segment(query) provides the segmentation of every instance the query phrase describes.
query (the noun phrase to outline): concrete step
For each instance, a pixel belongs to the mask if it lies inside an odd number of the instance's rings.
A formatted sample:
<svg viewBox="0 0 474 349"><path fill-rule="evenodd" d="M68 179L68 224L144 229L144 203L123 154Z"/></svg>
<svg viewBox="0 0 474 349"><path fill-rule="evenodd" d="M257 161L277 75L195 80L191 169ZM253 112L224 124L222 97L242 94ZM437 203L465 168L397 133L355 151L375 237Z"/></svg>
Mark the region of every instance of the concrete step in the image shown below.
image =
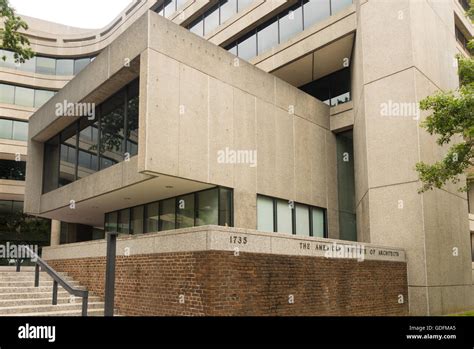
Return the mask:
<svg viewBox="0 0 474 349"><path fill-rule="evenodd" d="M16 266L0 266L0 272L15 272L16 270ZM26 271L33 271L34 273L35 267L33 266L21 266L20 272Z"/></svg>
<svg viewBox="0 0 474 349"><path fill-rule="evenodd" d="M22 281L6 281L0 280L0 288L9 287L23 287L34 286L34 280ZM45 279L41 280L40 278L39 282L39 286L52 286L53 284L53 280L51 279L47 280ZM68 283L72 286L79 286L79 283L76 281L69 281Z"/></svg>
<svg viewBox="0 0 474 349"><path fill-rule="evenodd" d="M5 273L0 273L0 280L4 280L6 281L15 279L20 280L26 279L30 280L34 280L35 276L35 273L28 272L22 273L7 272ZM52 278L48 273L44 272L40 272L39 278L42 279L52 279ZM72 279L72 277L63 275L61 275L61 277L67 280L68 279Z"/></svg>
<svg viewBox="0 0 474 349"><path fill-rule="evenodd" d="M32 292L10 293L1 293L0 295L0 299L4 300L27 299L43 298L47 298L52 296L52 289L47 292ZM58 297L69 297L70 295L67 291L60 289L58 289Z"/></svg>
<svg viewBox="0 0 474 349"><path fill-rule="evenodd" d="M0 299L2 296L2 294L7 293L14 293L33 292L52 292L52 282L50 286L42 286L41 283L39 287L34 287L34 283L30 283L31 286L16 287L14 286L4 287L0 287ZM86 288L82 286L74 286L75 288L85 290ZM58 286L58 292L64 290L61 286Z"/></svg>
<svg viewBox="0 0 474 349"><path fill-rule="evenodd" d="M8 307L23 306L48 305L52 305L52 294L45 295L41 298L31 298L9 299L8 300L2 299L0 301L0 313L2 308ZM82 298L78 297L72 298L66 295L58 296L58 304L82 304ZM89 298L89 303L100 302L100 298L98 297L94 296Z"/></svg>
<svg viewBox="0 0 474 349"><path fill-rule="evenodd" d="M82 311L80 310L67 310L63 311L59 311L41 312L27 313L15 314L11 314L7 316L18 316L27 317L27 316L31 317L35 316L35 317L58 316L82 316ZM102 309L88 309L88 316L104 316L104 310Z"/></svg>
<svg viewBox="0 0 474 349"><path fill-rule="evenodd" d="M62 311L66 311L70 310L81 311L82 307L82 302L72 303L67 303L55 305L48 304L44 305L27 305L6 307L0 308L0 316L8 316L11 314L29 314L49 312ZM89 302L88 309L99 309L103 310L104 306L104 302Z"/></svg>

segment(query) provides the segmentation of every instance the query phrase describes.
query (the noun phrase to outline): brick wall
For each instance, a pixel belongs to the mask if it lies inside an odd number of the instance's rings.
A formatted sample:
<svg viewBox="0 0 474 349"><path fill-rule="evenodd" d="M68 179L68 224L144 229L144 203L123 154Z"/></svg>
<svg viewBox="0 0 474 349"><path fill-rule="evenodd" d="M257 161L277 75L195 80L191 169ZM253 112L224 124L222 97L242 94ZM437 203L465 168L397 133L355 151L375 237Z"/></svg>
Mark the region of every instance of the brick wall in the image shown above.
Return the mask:
<svg viewBox="0 0 474 349"><path fill-rule="evenodd" d="M236 257L232 252L214 251L122 256L117 256L116 275L116 292L115 307L122 315L232 315L236 316L271 315L408 315L408 307L406 262L370 261L359 262L355 260L248 253L241 253ZM95 294L104 297L105 258L97 258L53 260L47 262L57 270L66 272ZM398 304L399 295L403 295L405 302Z"/></svg>

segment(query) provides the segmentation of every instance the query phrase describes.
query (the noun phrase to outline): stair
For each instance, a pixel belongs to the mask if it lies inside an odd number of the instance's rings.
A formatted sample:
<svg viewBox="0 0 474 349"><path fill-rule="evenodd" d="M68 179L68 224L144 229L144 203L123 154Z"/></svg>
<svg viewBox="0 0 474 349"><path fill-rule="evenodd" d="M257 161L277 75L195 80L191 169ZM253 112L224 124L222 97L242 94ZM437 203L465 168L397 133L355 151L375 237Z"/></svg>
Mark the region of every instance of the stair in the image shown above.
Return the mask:
<svg viewBox="0 0 474 349"><path fill-rule="evenodd" d="M52 297L53 279L45 272L40 272L40 280L39 287L34 287L34 277L35 279L34 267L22 267L20 272L16 272L14 267L0 267L0 316L82 316L82 298L71 295L58 284L57 305L52 305ZM88 316L104 316L104 304L99 297L89 294L88 305ZM77 288L84 289L79 283L66 274L60 273L70 284Z"/></svg>

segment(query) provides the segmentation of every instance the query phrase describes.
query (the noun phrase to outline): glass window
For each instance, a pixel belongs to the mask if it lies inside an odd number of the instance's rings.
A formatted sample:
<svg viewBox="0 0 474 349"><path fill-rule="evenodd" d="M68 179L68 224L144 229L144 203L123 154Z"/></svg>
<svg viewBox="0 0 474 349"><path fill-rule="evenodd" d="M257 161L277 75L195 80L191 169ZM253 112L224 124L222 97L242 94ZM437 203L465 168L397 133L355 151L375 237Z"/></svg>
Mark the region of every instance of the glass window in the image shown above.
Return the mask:
<svg viewBox="0 0 474 349"><path fill-rule="evenodd" d="M238 0L238 10L239 12L249 6L253 1L254 0Z"/></svg>
<svg viewBox="0 0 474 349"><path fill-rule="evenodd" d="M118 230L118 212L114 212L106 214L105 225L105 231L108 232L117 232Z"/></svg>
<svg viewBox="0 0 474 349"><path fill-rule="evenodd" d="M10 104L14 104L15 87L11 85L1 84L0 85L0 103Z"/></svg>
<svg viewBox="0 0 474 349"><path fill-rule="evenodd" d="M341 10L351 5L352 4L352 0L331 0L331 14L333 15L340 11Z"/></svg>
<svg viewBox="0 0 474 349"><path fill-rule="evenodd" d="M15 180L24 181L25 179L26 166L26 162L22 161L4 160L0 160L0 179Z"/></svg>
<svg viewBox="0 0 474 349"><path fill-rule="evenodd" d="M5 139L12 139L13 122L12 120L0 119L0 138Z"/></svg>
<svg viewBox="0 0 474 349"><path fill-rule="evenodd" d="M54 92L53 91L41 90L35 90L35 94L34 107L39 108L51 98L54 96Z"/></svg>
<svg viewBox="0 0 474 349"><path fill-rule="evenodd" d="M130 232L130 209L124 209L120 211L119 210L118 230L119 234L129 234Z"/></svg>
<svg viewBox="0 0 474 349"><path fill-rule="evenodd" d="M128 87L127 117L127 134L126 141L127 139L126 151L131 156L138 155L138 142L139 120L139 85L137 80Z"/></svg>
<svg viewBox="0 0 474 349"><path fill-rule="evenodd" d="M79 135L79 157L77 174L79 179L87 176L98 171L98 139L93 137L94 133L97 133L98 125L98 121L89 120L84 118L80 120L79 127L80 130Z"/></svg>
<svg viewBox="0 0 474 349"><path fill-rule="evenodd" d="M194 204L194 194L178 197L177 201L176 228L185 228L194 226L195 211Z"/></svg>
<svg viewBox="0 0 474 349"><path fill-rule="evenodd" d="M231 189L219 188L219 223L217 224L224 226L233 226L232 216L233 204L233 193Z"/></svg>
<svg viewBox="0 0 474 349"><path fill-rule="evenodd" d="M81 71L91 62L90 58L79 58L81 59L76 59L74 63L74 75L78 74Z"/></svg>
<svg viewBox="0 0 474 349"><path fill-rule="evenodd" d="M13 137L12 137L14 140L27 141L28 135L28 124L29 123L25 122L14 121L13 124Z"/></svg>
<svg viewBox="0 0 474 349"><path fill-rule="evenodd" d="M110 166L110 162L117 163L124 159L123 143L124 133L124 110L125 96L124 89L110 98L102 104L101 120L100 155L109 160L110 161L101 162L101 169Z"/></svg>
<svg viewBox="0 0 474 349"><path fill-rule="evenodd" d="M19 63L18 65L18 69L22 71L28 72L35 73L36 69L36 57L34 57L30 59L25 61L24 63Z"/></svg>
<svg viewBox="0 0 474 349"><path fill-rule="evenodd" d="M293 229L292 218L292 208L290 205L288 201L281 200L277 200L277 231L280 232L292 234Z"/></svg>
<svg viewBox="0 0 474 349"><path fill-rule="evenodd" d="M202 37L204 34L204 22L202 18L200 18L200 19L190 25L189 30L193 33Z"/></svg>
<svg viewBox="0 0 474 349"><path fill-rule="evenodd" d="M55 189L58 187L59 179L59 166L60 158L59 135L47 141L44 146L44 152L43 175L43 193L46 193Z"/></svg>
<svg viewBox="0 0 474 349"><path fill-rule="evenodd" d="M18 65L15 62L15 60L13 52L6 50L2 50L0 53L0 66L11 69L17 69ZM6 58L6 60L1 59L4 55Z"/></svg>
<svg viewBox="0 0 474 349"><path fill-rule="evenodd" d="M303 10L304 12L304 28L308 28L314 24L330 16L330 0L304 0Z"/></svg>
<svg viewBox="0 0 474 349"><path fill-rule="evenodd" d="M160 202L160 214L159 227L159 231L163 231L173 229L177 226L175 225L176 215L176 201L173 197L172 199L165 200Z"/></svg>
<svg viewBox="0 0 474 349"><path fill-rule="evenodd" d="M0 214L3 215L7 214L11 214L12 210L12 201L0 200Z"/></svg>
<svg viewBox="0 0 474 349"><path fill-rule="evenodd" d="M18 87L15 87L15 104L18 105L28 107L33 107L34 105L34 90L29 88L20 87L16 86Z"/></svg>
<svg viewBox="0 0 474 349"><path fill-rule="evenodd" d="M158 226L159 220L159 204L160 203L156 202L155 203L151 203L147 205L146 206L146 214L145 218L146 222L145 225L146 231L147 233L152 232L158 232L159 228Z"/></svg>
<svg viewBox="0 0 474 349"><path fill-rule="evenodd" d="M233 45L232 47L227 49L228 51L229 52L235 55L236 56L238 55L237 50L237 45Z"/></svg>
<svg viewBox="0 0 474 349"><path fill-rule="evenodd" d="M209 33L219 26L219 10L218 6L215 6L215 7L211 9L209 13L205 16L204 21L204 33L205 35Z"/></svg>
<svg viewBox="0 0 474 349"><path fill-rule="evenodd" d="M22 201L13 201L12 204L12 212L15 213L22 213L23 211L24 202Z"/></svg>
<svg viewBox="0 0 474 349"><path fill-rule="evenodd" d="M58 59L56 63L56 75L65 76L70 76L74 75L74 60L72 59Z"/></svg>
<svg viewBox="0 0 474 349"><path fill-rule="evenodd" d="M55 74L56 68L56 60L52 58L43 57L37 56L36 59L36 73L42 74L53 75Z"/></svg>
<svg viewBox="0 0 474 349"><path fill-rule="evenodd" d="M63 186L72 182L76 179L76 155L77 123L74 123L61 133L61 158L59 180L59 186Z"/></svg>
<svg viewBox="0 0 474 349"><path fill-rule="evenodd" d="M325 222L324 214L324 210L322 209L313 207L311 210L312 212L312 236L315 237L319 237L324 238L325 236L325 229L324 220Z"/></svg>
<svg viewBox="0 0 474 349"><path fill-rule="evenodd" d="M131 230L132 235L133 234L143 234L144 232L144 225L143 227L144 221L143 222L144 216L144 206L138 206L133 208L132 209Z"/></svg>
<svg viewBox="0 0 474 349"><path fill-rule="evenodd" d="M220 8L220 23L223 23L237 13L237 0L223 0L225 1L221 1Z"/></svg>
<svg viewBox="0 0 474 349"><path fill-rule="evenodd" d="M256 35L254 32L252 35L242 40L238 45L238 55L243 59L249 60L257 55L257 44Z"/></svg>
<svg viewBox="0 0 474 349"><path fill-rule="evenodd" d="M295 35L303 30L302 7L298 6L293 8L285 15L279 18L280 38L280 43L284 43Z"/></svg>
<svg viewBox="0 0 474 349"><path fill-rule="evenodd" d="M300 235L309 236L310 231L309 226L310 228L309 219L309 207L305 205L297 204L295 205L296 223L296 235Z"/></svg>
<svg viewBox="0 0 474 349"><path fill-rule="evenodd" d="M200 192L197 193L196 224L196 226L209 225L218 225L218 189L213 189Z"/></svg>
<svg viewBox="0 0 474 349"><path fill-rule="evenodd" d="M258 54L262 53L270 49L278 44L278 23L276 20L257 31L258 33Z"/></svg>
<svg viewBox="0 0 474 349"><path fill-rule="evenodd" d="M257 196L257 229L261 231L274 232L274 223L273 216L274 218L273 205L273 199L261 196Z"/></svg>
<svg viewBox="0 0 474 349"><path fill-rule="evenodd" d="M177 9L178 9L185 4L188 0L177 0Z"/></svg>
<svg viewBox="0 0 474 349"><path fill-rule="evenodd" d="M165 6L164 12L165 16L165 17L169 18L175 11L176 13L176 0L170 0Z"/></svg>

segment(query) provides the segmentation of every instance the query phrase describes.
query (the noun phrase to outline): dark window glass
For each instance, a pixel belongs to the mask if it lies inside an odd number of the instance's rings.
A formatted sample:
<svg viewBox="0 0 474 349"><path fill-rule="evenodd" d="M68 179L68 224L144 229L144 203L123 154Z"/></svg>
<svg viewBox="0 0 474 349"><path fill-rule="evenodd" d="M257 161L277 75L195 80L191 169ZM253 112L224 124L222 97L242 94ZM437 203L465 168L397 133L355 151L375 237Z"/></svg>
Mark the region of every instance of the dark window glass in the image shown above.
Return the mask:
<svg viewBox="0 0 474 349"><path fill-rule="evenodd" d="M131 156L138 155L138 140L139 118L139 87L138 80L128 86L127 118L127 134L126 141L127 139L126 151Z"/></svg>
<svg viewBox="0 0 474 349"><path fill-rule="evenodd" d="M118 230L119 234L129 234L130 232L130 209L124 209L120 211L119 210Z"/></svg>
<svg viewBox="0 0 474 349"><path fill-rule="evenodd" d="M196 220L196 226L209 225L218 225L218 199L218 189L208 190L196 193L197 197Z"/></svg>
<svg viewBox="0 0 474 349"><path fill-rule="evenodd" d="M56 60L52 58L42 57L37 56L39 57L36 57L36 72L40 74L55 75L56 67Z"/></svg>
<svg viewBox="0 0 474 349"><path fill-rule="evenodd" d="M57 188L59 183L59 168L60 158L59 135L54 137L45 143L44 147L43 182L43 194L53 190Z"/></svg>
<svg viewBox="0 0 474 349"><path fill-rule="evenodd" d="M218 6L215 6L208 12L204 19L204 33L205 35L211 32L216 28L218 27L219 23L219 10Z"/></svg>
<svg viewBox="0 0 474 349"><path fill-rule="evenodd" d="M22 201L13 201L12 204L12 212L15 213L22 213L23 211L24 202Z"/></svg>
<svg viewBox="0 0 474 349"><path fill-rule="evenodd" d="M224 226L233 226L233 216L232 212L233 208L233 193L231 189L219 188L219 223L217 224Z"/></svg>
<svg viewBox="0 0 474 349"><path fill-rule="evenodd" d="M106 214L105 225L105 231L108 232L117 232L118 230L118 212L114 212Z"/></svg>
<svg viewBox="0 0 474 349"><path fill-rule="evenodd" d="M53 91L41 90L35 90L34 93L35 97L34 98L34 107L39 108L51 98L54 96L54 92Z"/></svg>
<svg viewBox="0 0 474 349"><path fill-rule="evenodd" d="M12 139L13 123L13 121L12 120L0 119L0 138L5 139Z"/></svg>
<svg viewBox="0 0 474 349"><path fill-rule="evenodd" d="M194 215L195 211L194 204L194 194L178 197L177 201L176 228L183 228L190 227L194 226Z"/></svg>
<svg viewBox="0 0 474 349"><path fill-rule="evenodd" d="M0 103L10 104L14 104L15 87L11 85L1 84L0 85Z"/></svg>
<svg viewBox="0 0 474 349"><path fill-rule="evenodd" d="M351 5L352 4L352 0L331 0L331 14L333 15L340 11L341 10Z"/></svg>
<svg viewBox="0 0 474 349"><path fill-rule="evenodd" d="M78 74L81 71L90 63L91 59L89 58L79 58L81 59L76 59L74 63L74 75Z"/></svg>
<svg viewBox="0 0 474 349"><path fill-rule="evenodd" d="M59 186L63 186L72 182L76 179L76 150L77 148L76 144L77 136L77 123L75 123L69 127L61 133L61 158L59 180Z"/></svg>
<svg viewBox="0 0 474 349"><path fill-rule="evenodd" d="M0 215L12 214L12 201L4 200L0 200Z"/></svg>
<svg viewBox="0 0 474 349"><path fill-rule="evenodd" d="M258 29L258 53L260 54L270 49L278 44L278 23L276 20L271 23L268 23L265 27Z"/></svg>
<svg viewBox="0 0 474 349"><path fill-rule="evenodd" d="M29 107L33 107L34 105L34 96L35 90L33 89L21 87L16 86L18 87L15 87L15 104L21 106Z"/></svg>
<svg viewBox="0 0 474 349"><path fill-rule="evenodd" d="M204 34L204 22L202 18L199 18L198 20L194 22L190 25L189 30L193 33L202 37Z"/></svg>
<svg viewBox="0 0 474 349"><path fill-rule="evenodd" d="M144 220L143 222L144 216L144 206L138 206L133 208L132 207L131 228L131 233L134 234L143 234L144 232Z"/></svg>
<svg viewBox="0 0 474 349"><path fill-rule="evenodd" d="M66 76L70 76L74 75L74 60L72 59L58 59L56 63L56 75Z"/></svg>
<svg viewBox="0 0 474 349"><path fill-rule="evenodd" d="M101 170L124 159L123 139L124 137L124 114L125 92L122 90L103 103L101 108L101 119L100 154L104 159L101 163Z"/></svg>
<svg viewBox="0 0 474 349"><path fill-rule="evenodd" d="M165 200L160 202L160 206L159 231L169 230L171 229L175 229L176 225L175 223L176 219L176 201L173 197L172 199Z"/></svg>
<svg viewBox="0 0 474 349"><path fill-rule="evenodd" d="M347 102L351 100L351 96L350 89L351 89L350 68L345 68L300 87L300 89L327 104L333 106Z"/></svg>
<svg viewBox="0 0 474 349"><path fill-rule="evenodd" d="M26 166L26 162L22 161L0 160L0 179L14 180L25 181Z"/></svg>
<svg viewBox="0 0 474 349"><path fill-rule="evenodd" d="M220 8L220 23L223 23L230 18L234 16L237 12L237 0L227 0L225 1L221 1Z"/></svg>
<svg viewBox="0 0 474 349"><path fill-rule="evenodd" d="M29 123L25 122L14 121L13 124L13 128L12 139L15 140L26 141L28 137L28 124ZM0 132L1 134L1 129Z"/></svg>
<svg viewBox="0 0 474 349"><path fill-rule="evenodd" d="M305 0L303 5L304 15L304 28L308 28L314 24L330 16L330 0Z"/></svg>
<svg viewBox="0 0 474 349"><path fill-rule="evenodd" d="M243 59L248 60L256 56L257 54L257 49L256 34L252 33L250 36L242 40L238 45L238 55Z"/></svg>
<svg viewBox="0 0 474 349"><path fill-rule="evenodd" d="M279 18L280 36L280 44L285 42L303 30L302 7L298 6L292 8L288 13L283 16Z"/></svg>
<svg viewBox="0 0 474 349"><path fill-rule="evenodd" d="M158 226L159 220L159 204L158 202L154 202L147 205L146 206L146 222L145 224L147 233L152 232L157 232L159 228Z"/></svg>
<svg viewBox="0 0 474 349"><path fill-rule="evenodd" d="M98 131L98 121L90 120L84 118L80 120L79 129L80 129L79 136L79 151L78 168L77 172L78 176L78 179L83 178L97 171L98 171L98 140L96 135Z"/></svg>

